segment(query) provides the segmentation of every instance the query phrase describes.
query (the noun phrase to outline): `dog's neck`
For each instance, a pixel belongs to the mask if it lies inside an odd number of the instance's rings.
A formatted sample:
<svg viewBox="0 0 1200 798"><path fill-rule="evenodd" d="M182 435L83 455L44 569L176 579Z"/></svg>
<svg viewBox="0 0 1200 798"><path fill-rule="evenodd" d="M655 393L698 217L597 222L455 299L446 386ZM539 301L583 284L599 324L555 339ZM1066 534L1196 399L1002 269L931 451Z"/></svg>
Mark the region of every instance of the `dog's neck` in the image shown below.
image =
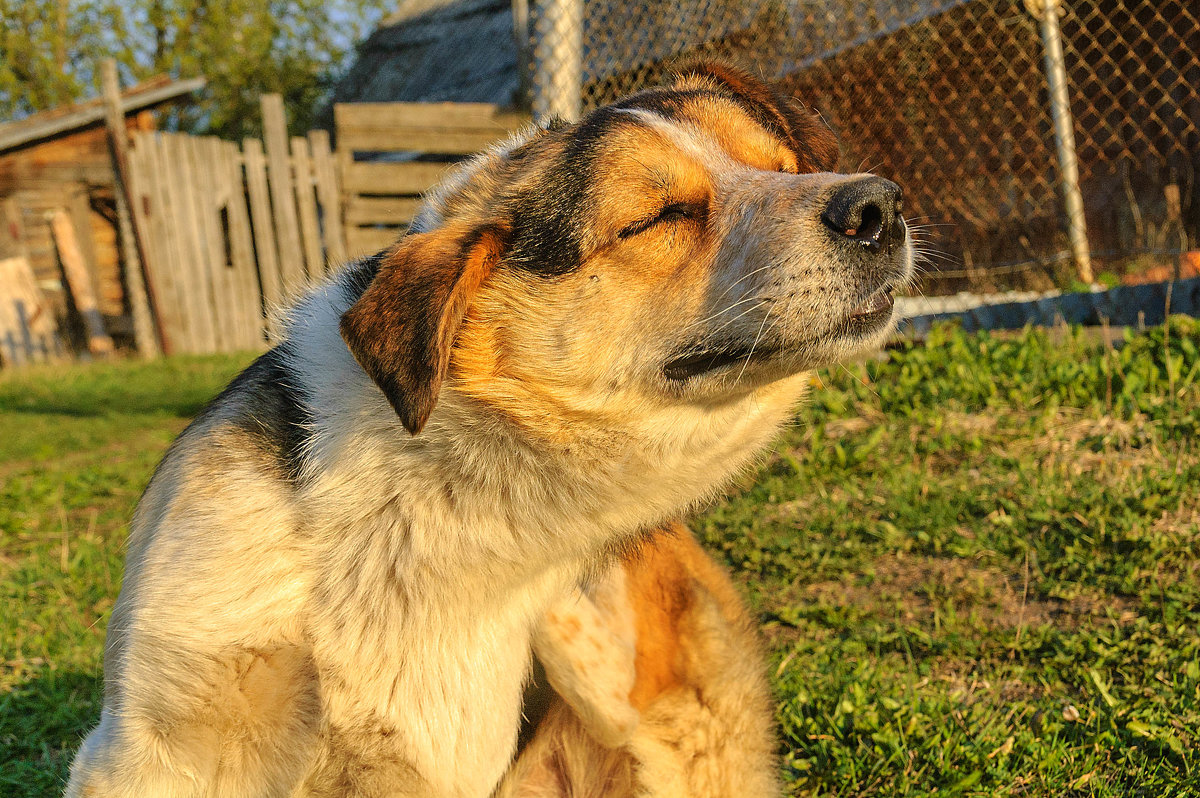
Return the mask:
<svg viewBox="0 0 1200 798"><path fill-rule="evenodd" d="M309 298L290 332L289 352L302 390L325 415L315 415L306 459L312 487L325 507L338 507L337 495L373 496L379 505L429 503L429 516L444 524L464 524L464 539L435 552L439 559L459 557L465 566L512 562L528 574L570 560L586 561L621 539L676 516L720 489L768 445L792 411L809 380L803 375L781 380L739 399L716 406L628 404L630 412L592 415L598 420L554 421L555 407L547 406L541 420L515 420L451 385L444 388L433 415L419 436L410 436L382 395L347 350L337 331L337 320L347 303L335 284ZM505 533L489 540L470 533L469 528L480 524ZM505 404L537 407L537 399L506 397ZM356 518L377 509L358 506L344 508ZM345 491L347 481L355 482L359 490Z"/></svg>

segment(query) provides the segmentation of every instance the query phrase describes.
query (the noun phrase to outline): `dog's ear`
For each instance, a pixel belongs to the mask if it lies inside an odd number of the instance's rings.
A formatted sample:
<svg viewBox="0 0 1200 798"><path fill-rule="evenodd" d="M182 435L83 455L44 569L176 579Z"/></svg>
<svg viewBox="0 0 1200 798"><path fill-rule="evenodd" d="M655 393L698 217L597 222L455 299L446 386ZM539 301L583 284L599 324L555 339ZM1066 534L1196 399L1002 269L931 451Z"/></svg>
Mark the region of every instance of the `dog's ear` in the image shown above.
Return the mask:
<svg viewBox="0 0 1200 798"><path fill-rule="evenodd" d="M818 116L798 100L789 96L780 87L764 82L743 69L719 62L699 60L686 62L674 69L674 87L686 89L708 86L718 88L731 94L757 122L784 141L798 155L801 172L834 171L840 158L836 136Z"/></svg>
<svg viewBox="0 0 1200 798"><path fill-rule="evenodd" d="M449 365L454 338L474 295L507 249L507 230L495 224L471 230L451 226L431 232L408 235L382 255L377 274L361 296L341 317L340 332L349 349L366 373L375 381L412 436L420 433L433 410Z"/></svg>

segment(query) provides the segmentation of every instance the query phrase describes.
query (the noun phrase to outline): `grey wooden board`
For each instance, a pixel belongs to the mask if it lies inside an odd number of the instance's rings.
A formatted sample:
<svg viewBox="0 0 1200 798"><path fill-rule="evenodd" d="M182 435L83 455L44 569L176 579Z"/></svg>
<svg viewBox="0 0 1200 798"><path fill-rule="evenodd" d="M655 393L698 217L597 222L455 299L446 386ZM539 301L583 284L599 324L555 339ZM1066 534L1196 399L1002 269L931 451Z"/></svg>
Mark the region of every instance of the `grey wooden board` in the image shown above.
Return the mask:
<svg viewBox="0 0 1200 798"><path fill-rule="evenodd" d="M275 238L265 163L261 142L256 139L246 139L243 143L243 151L257 261L265 308L268 320L283 300L283 285L278 263L278 251Z"/></svg>
<svg viewBox="0 0 1200 798"><path fill-rule="evenodd" d="M306 279L290 160L288 156L288 141L282 97L277 94L264 94L261 98L265 147L278 252L285 301L298 295L306 285Z"/></svg>
<svg viewBox="0 0 1200 798"><path fill-rule="evenodd" d="M348 227L347 232L347 238L348 256L352 259L375 254L390 246L398 240L405 232L405 227L388 228L370 227Z"/></svg>
<svg viewBox="0 0 1200 798"><path fill-rule="evenodd" d="M417 197L376 197L350 196L346 203L344 217L347 225L371 225L376 224L393 225L408 224L414 217L421 205L421 199Z"/></svg>
<svg viewBox="0 0 1200 798"><path fill-rule="evenodd" d="M310 283L324 275L324 258L320 239L318 215L312 162L307 139L303 137L292 137L291 146L296 198L307 276Z"/></svg>
<svg viewBox="0 0 1200 798"><path fill-rule="evenodd" d="M328 132L323 130L314 130L309 133L310 150L313 158L314 174L321 211L322 239L324 243L326 270L339 265L346 260L346 250L340 193L335 159L332 154Z"/></svg>
<svg viewBox="0 0 1200 798"><path fill-rule="evenodd" d="M440 181L454 164L409 161L405 162L357 161L344 165L343 188L347 194L414 195L423 193Z"/></svg>
<svg viewBox="0 0 1200 798"><path fill-rule="evenodd" d="M375 152L398 151L461 155L473 154L486 148L507 136L507 131L442 128L416 128L402 129L374 126L364 126L338 130L338 151L357 152Z"/></svg>
<svg viewBox="0 0 1200 798"><path fill-rule="evenodd" d="M398 128L467 128L491 130L503 132L521 127L529 122L530 118L522 114L503 111L496 105L484 103L395 103L339 103L334 106L335 126L339 128L357 126L374 126Z"/></svg>

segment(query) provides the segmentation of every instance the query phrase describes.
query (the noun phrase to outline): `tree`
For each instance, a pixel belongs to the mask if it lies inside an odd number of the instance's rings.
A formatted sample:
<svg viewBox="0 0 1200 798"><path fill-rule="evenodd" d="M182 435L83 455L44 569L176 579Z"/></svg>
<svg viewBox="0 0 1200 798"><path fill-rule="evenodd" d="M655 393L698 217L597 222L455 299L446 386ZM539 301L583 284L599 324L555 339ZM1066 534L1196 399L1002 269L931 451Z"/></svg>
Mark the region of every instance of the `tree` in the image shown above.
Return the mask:
<svg viewBox="0 0 1200 798"><path fill-rule="evenodd" d="M163 73L179 79L204 74L209 86L196 102L175 111L167 123L172 127L235 139L260 132L259 97L262 92L279 92L284 98L293 131L307 130L316 111L342 70L355 43L378 21L387 0L48 0L0 0L0 118L14 118L98 93L97 63L102 57L115 57L122 66L123 78L130 83Z"/></svg>

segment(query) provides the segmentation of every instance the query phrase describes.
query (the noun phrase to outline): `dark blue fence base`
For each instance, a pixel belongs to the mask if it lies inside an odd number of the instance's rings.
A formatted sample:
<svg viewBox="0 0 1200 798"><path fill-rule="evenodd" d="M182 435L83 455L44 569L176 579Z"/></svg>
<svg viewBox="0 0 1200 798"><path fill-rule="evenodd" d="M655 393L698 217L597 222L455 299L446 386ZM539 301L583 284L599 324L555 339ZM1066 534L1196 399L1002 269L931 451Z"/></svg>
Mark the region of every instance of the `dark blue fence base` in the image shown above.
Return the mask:
<svg viewBox="0 0 1200 798"><path fill-rule="evenodd" d="M1027 325L1050 326L1063 323L1090 326L1107 323L1113 326L1159 325L1165 321L1170 287L1170 312L1200 317L1200 277L1177 281L1118 287L1094 293L1071 293L1028 302L1019 302L977 307L964 311L915 316L902 321L901 330L919 338L925 335L934 323L959 319L965 331L1018 329Z"/></svg>

